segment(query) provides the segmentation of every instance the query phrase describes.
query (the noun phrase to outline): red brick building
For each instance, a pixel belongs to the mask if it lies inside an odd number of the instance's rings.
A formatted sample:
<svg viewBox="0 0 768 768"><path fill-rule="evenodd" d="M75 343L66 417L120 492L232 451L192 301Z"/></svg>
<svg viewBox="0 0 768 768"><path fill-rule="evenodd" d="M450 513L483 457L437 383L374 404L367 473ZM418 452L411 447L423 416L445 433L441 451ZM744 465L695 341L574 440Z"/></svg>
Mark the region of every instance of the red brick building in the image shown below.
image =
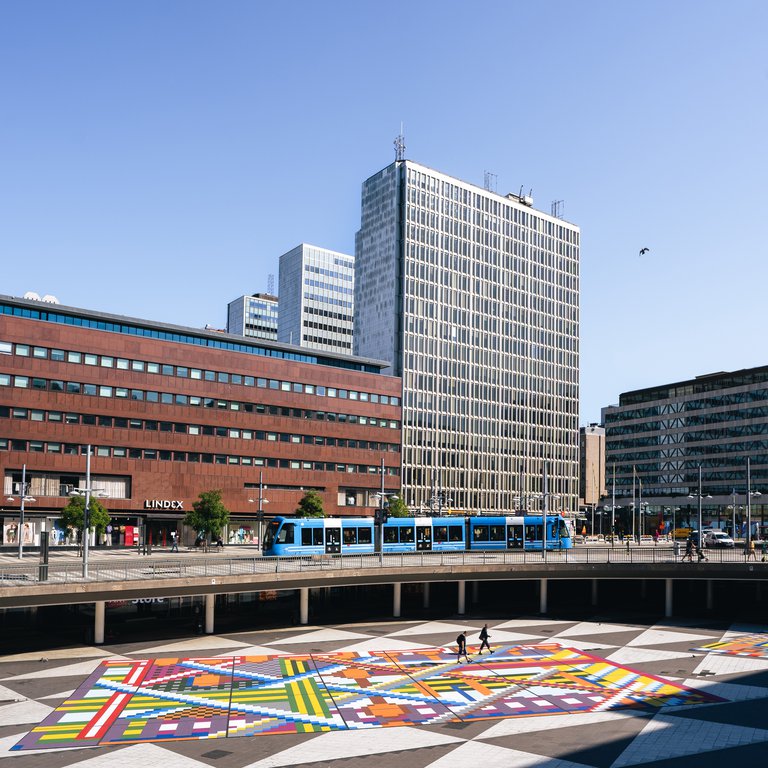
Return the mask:
<svg viewBox="0 0 768 768"><path fill-rule="evenodd" d="M101 501L113 517L107 543L129 546L140 533L155 544L167 544L171 529L182 531L181 520L200 492L220 488L232 518L224 541L254 542L260 490L264 515L292 514L307 489L319 491L328 515L373 514L383 482L387 494L400 490L401 380L380 374L385 363L329 353L316 353L293 346L8 297L0 295L0 469L4 483L1 509L3 544L17 542L22 471L26 465L27 494L35 499L25 503L28 541L38 543L44 522L51 544L65 543L67 534L54 524L72 489L85 488L87 445L91 446L91 488L107 494ZM194 531L183 531L183 542L194 538Z"/></svg>

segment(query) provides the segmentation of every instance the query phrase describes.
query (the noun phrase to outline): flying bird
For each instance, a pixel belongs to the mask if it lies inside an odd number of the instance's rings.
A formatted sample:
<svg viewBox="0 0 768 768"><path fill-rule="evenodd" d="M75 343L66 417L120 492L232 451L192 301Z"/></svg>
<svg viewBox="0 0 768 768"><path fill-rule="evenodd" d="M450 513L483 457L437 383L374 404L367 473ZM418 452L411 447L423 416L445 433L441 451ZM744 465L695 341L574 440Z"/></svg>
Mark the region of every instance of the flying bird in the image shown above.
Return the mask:
<svg viewBox="0 0 768 768"><path fill-rule="evenodd" d="M640 249L639 254L641 256L648 252L649 252L650 249L646 247L644 247Z"/></svg>

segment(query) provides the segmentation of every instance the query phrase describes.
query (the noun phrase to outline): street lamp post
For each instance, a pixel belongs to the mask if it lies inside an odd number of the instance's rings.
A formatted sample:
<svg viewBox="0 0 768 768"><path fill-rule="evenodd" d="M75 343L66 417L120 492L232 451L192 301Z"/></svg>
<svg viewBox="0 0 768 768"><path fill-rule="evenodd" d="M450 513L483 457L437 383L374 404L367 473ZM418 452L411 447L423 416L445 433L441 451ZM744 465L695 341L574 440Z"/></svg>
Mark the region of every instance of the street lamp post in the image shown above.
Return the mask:
<svg viewBox="0 0 768 768"><path fill-rule="evenodd" d="M263 471L260 471L259 476L259 488L257 516L257 537L259 549L263 547L263 520L264 518L263 505L269 503L268 499L264 498L263 492L266 487L263 483ZM253 503L254 499L249 499L249 503Z"/></svg>
<svg viewBox="0 0 768 768"><path fill-rule="evenodd" d="M698 499L698 520L697 524L698 530L698 546L699 550L703 550L702 517L702 498L712 498L711 495L704 496L702 490L702 465L698 464L698 493L695 495ZM689 494L689 498L695 498L693 494Z"/></svg>
<svg viewBox="0 0 768 768"><path fill-rule="evenodd" d="M745 541L745 553L748 553L752 538L751 523L751 501L752 497L758 497L762 495L759 491L751 491L751 464L750 457L747 457L747 529Z"/></svg>
<svg viewBox="0 0 768 768"><path fill-rule="evenodd" d="M90 522L90 503L92 495L98 498L103 498L107 496L105 492L91 487L91 445L87 445L86 464L86 487L74 489L70 492L69 496L84 496L85 498L83 521L83 555L82 578L88 578L88 564L89 544Z"/></svg>
<svg viewBox="0 0 768 768"><path fill-rule="evenodd" d="M18 558L23 560L24 527L25 523L25 503L32 503L37 500L27 494L28 486L26 480L26 463L22 468L22 481L19 489L20 493L20 516L17 534L18 542ZM8 497L7 502L14 502L14 497Z"/></svg>

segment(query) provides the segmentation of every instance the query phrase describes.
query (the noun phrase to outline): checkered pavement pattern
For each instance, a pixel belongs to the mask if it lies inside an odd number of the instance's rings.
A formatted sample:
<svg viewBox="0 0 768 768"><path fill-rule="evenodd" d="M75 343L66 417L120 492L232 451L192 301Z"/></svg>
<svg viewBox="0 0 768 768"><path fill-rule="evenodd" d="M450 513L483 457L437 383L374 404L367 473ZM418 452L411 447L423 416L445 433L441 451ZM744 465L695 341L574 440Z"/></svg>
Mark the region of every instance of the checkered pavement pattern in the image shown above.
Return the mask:
<svg viewBox="0 0 768 768"><path fill-rule="evenodd" d="M718 766L731 759L747 766L765 764L768 747L768 627L667 620L652 626L610 623L594 616L586 622L523 617L488 621L492 652L478 655L480 621L402 621L217 635L171 642L60 649L0 657L0 756L18 767L45 765L118 768L162 761L163 768L225 765L229 768L274 768L301 765L346 768L398 764L403 768L448 768L480 764L487 768L565 768L646 765L672 768ZM458 662L453 637L468 629L470 662Z"/></svg>

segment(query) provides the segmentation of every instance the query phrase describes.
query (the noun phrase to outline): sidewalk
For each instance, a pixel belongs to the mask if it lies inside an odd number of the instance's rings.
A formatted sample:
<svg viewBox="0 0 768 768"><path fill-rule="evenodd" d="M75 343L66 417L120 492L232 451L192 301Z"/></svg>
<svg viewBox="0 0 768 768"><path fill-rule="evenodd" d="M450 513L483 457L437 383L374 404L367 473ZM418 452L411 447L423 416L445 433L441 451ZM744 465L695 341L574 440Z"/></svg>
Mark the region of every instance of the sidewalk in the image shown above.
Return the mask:
<svg viewBox="0 0 768 768"><path fill-rule="evenodd" d="M120 559L143 560L155 558L189 558L222 556L230 558L243 557L261 557L260 548L254 545L226 545L222 548L210 547L206 552L201 548L179 546L179 552L171 552L170 546L153 546L150 554L143 554L135 547L107 547L89 548L88 560L92 563ZM18 559L18 547L4 545L0 550L0 563L4 565L19 564L33 565L40 562L40 547L24 547L22 560ZM49 548L49 563L77 561L82 560L82 551L77 547L64 547Z"/></svg>

